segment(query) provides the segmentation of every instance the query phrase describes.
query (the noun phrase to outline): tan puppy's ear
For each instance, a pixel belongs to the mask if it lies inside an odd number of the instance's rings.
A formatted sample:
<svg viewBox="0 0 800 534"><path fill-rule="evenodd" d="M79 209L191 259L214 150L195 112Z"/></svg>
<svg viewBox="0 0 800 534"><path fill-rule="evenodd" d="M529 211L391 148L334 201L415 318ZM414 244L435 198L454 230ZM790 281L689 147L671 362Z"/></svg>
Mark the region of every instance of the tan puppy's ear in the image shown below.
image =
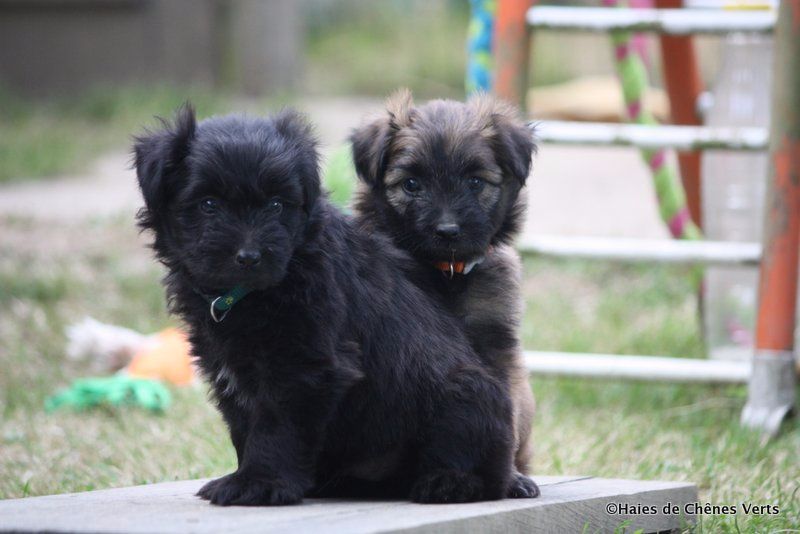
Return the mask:
<svg viewBox="0 0 800 534"><path fill-rule="evenodd" d="M470 99L469 104L474 110L479 121L483 134L490 142L495 155L495 159L505 175L515 179L523 186L531 170L532 157L537 148L535 142L533 129L521 119L518 112L514 107L488 95L482 94Z"/></svg>
<svg viewBox="0 0 800 534"><path fill-rule="evenodd" d="M414 112L411 92L407 89L400 89L388 98L386 102L386 115L375 120L353 131L350 137L354 163L359 179L373 187L381 186L388 161L388 156L397 133L402 129L411 125Z"/></svg>
<svg viewBox="0 0 800 534"><path fill-rule="evenodd" d="M410 90L406 88L401 88L394 92L386 101L386 109L389 115L392 127L398 130L402 128L410 126L413 120L413 115L414 111L413 104L413 98Z"/></svg>

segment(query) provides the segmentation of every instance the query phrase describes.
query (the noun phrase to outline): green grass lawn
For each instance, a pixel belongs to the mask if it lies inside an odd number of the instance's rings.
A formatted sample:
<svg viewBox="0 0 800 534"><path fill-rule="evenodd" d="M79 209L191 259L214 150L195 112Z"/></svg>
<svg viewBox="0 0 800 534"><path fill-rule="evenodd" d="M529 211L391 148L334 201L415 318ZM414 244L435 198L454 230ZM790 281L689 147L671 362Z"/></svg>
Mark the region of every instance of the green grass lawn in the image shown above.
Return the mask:
<svg viewBox="0 0 800 534"><path fill-rule="evenodd" d="M102 152L128 145L132 132L140 132L143 125L154 125L154 116L170 117L176 108L189 99L204 116L234 108L232 97L209 89L160 85L152 85L122 89L105 88L86 92L80 96L66 97L37 101L20 98L0 89L0 184L84 170Z"/></svg>
<svg viewBox="0 0 800 534"><path fill-rule="evenodd" d="M384 96L400 87L410 87L417 97L463 97L467 31L469 20L468 3L461 0L396 0L388 2L366 2L362 0L339 0L335 2L320 2L309 5L304 89L312 94L331 94Z"/></svg>
<svg viewBox="0 0 800 534"><path fill-rule="evenodd" d="M172 323L165 311L159 280L161 274L129 220L112 220L54 226L18 219L0 222L0 499L224 474L234 468L235 457L222 422L209 403L203 387L177 390L175 402L163 416L131 409L44 413L44 397L89 372L85 365L64 360L64 326L87 315L149 333ZM765 444L757 434L740 428L737 421L746 393L743 387L669 385L571 379L533 378L539 408L534 427L536 449L535 474L571 474L692 481L700 485L700 501L715 504L777 504L782 512L776 516L702 517L700 532L775 531L799 526L800 424L790 420L780 438ZM528 303L523 339L527 348L653 354L693 357L702 355L693 291L685 269L670 267L651 268L528 258L524 291Z"/></svg>

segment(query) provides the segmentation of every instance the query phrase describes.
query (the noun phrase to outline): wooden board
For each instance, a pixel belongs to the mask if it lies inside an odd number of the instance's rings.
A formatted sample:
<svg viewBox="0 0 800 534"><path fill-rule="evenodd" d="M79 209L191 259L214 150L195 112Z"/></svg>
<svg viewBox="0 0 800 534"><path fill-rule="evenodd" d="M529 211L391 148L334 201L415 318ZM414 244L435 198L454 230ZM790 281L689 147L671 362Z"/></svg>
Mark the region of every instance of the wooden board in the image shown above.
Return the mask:
<svg viewBox="0 0 800 534"><path fill-rule="evenodd" d="M420 505L407 502L380 501L309 500L301 505L275 508L215 507L193 496L205 480L173 482L108 490L0 501L0 531L100 532L119 533L237 532L336 533L377 533L400 532L431 533L493 532L501 533L570 532L608 532L625 522L629 531L655 532L679 528L694 518L659 512L667 502L682 508L684 504L697 501L697 488L690 483L604 479L589 477L535 477L542 490L541 497L534 499L446 505ZM608 503L656 507L658 513L608 514Z"/></svg>

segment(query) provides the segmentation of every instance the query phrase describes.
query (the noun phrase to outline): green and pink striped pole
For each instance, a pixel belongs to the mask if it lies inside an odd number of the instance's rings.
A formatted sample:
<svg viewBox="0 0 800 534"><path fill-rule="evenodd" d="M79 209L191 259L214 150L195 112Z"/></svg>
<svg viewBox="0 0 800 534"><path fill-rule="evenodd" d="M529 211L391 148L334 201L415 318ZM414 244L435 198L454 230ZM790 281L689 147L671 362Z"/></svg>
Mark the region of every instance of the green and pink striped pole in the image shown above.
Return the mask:
<svg viewBox="0 0 800 534"><path fill-rule="evenodd" d="M641 154L652 175L659 206L660 215L674 238L695 240L702 237L700 230L692 220L687 203L685 192L676 170L667 160L667 155L664 149L642 149ZM646 109L643 103L643 97L649 85L645 63L642 56L643 50L635 45L633 35L629 32L612 32L611 37L614 48L616 70L621 82L628 120L633 123L644 125L657 125L657 120ZM603 0L604 6L611 7L625 5L617 0Z"/></svg>

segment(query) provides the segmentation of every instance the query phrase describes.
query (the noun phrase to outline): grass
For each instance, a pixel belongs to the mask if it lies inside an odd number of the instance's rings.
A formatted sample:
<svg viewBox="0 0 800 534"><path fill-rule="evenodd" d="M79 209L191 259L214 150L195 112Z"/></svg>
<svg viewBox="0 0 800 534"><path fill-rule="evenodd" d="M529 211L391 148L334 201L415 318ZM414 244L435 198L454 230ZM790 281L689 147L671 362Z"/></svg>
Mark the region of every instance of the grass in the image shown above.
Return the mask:
<svg viewBox="0 0 800 534"><path fill-rule="evenodd" d="M187 101L193 104L200 119L216 114L232 112L267 113L290 103L288 99L281 97L259 100L245 100L221 93L201 89L183 88L168 86L151 86L123 89L108 89L95 91L79 98L70 98L38 103L18 99L0 90L0 185L34 179L56 178L64 173L84 171L104 151L124 149L130 145L132 133L142 132L144 128L158 124L156 117L170 118L178 107ZM325 178L335 202L344 204L352 193L354 174L348 146L342 146L332 156Z"/></svg>
<svg viewBox="0 0 800 534"><path fill-rule="evenodd" d="M140 131L142 125L153 124L154 115L168 117L185 101L190 100L204 116L232 108L233 98L207 89L158 85L120 89L99 88L77 97L65 97L42 101L34 101L18 98L8 92L0 91L0 184L84 170L101 152L129 145L130 133Z"/></svg>
<svg viewBox="0 0 800 534"><path fill-rule="evenodd" d="M796 419L789 422L780 438L766 444L757 433L740 428L737 420L747 395L744 386L709 386L534 378L533 383L539 407L534 429L537 451L536 465L539 472L559 474L583 473L599 476L693 481L700 487L700 503L727 504L739 507L739 516L702 516L697 530L704 532L772 531L800 526L800 464L796 452L800 446L800 425ZM527 260L524 290L528 306L523 332L525 346L539 349L630 354L657 354L676 357L702 357L704 351L689 270L678 267L623 266L597 262ZM781 512L774 516L742 515L741 503L777 504Z"/></svg>
<svg viewBox="0 0 800 534"><path fill-rule="evenodd" d="M384 96L399 87L410 87L419 97L463 97L467 31L469 12L467 3L460 0L393 0L389 2L370 2L362 0L343 0L335 2L320 2L310 5L306 46L306 74L305 89L312 94L354 94Z"/></svg>
<svg viewBox="0 0 800 534"><path fill-rule="evenodd" d="M0 498L78 491L160 481L220 475L234 468L235 458L222 422L208 402L203 387L177 390L174 405L160 417L135 410L43 413L43 399L71 380L89 374L88 365L64 359L64 326L87 315L149 333L172 323L164 310L160 273L129 221L120 219L53 226L22 219L0 220L0 413ZM800 430L797 420L790 421L779 438L765 444L757 434L743 429L736 422L747 392L740 386L657 385L626 382L535 378L532 383L540 405L534 427L536 449L535 472L694 481L700 486L700 501L719 505L747 503L779 505L779 515L703 516L698 530L704 532L774 531L800 525L800 503L798 498ZM703 353L693 292L685 270L674 267L647 268L571 261L527 259L524 292L527 302L523 343L529 348L655 354L698 358ZM83 235L78 243L68 237Z"/></svg>

